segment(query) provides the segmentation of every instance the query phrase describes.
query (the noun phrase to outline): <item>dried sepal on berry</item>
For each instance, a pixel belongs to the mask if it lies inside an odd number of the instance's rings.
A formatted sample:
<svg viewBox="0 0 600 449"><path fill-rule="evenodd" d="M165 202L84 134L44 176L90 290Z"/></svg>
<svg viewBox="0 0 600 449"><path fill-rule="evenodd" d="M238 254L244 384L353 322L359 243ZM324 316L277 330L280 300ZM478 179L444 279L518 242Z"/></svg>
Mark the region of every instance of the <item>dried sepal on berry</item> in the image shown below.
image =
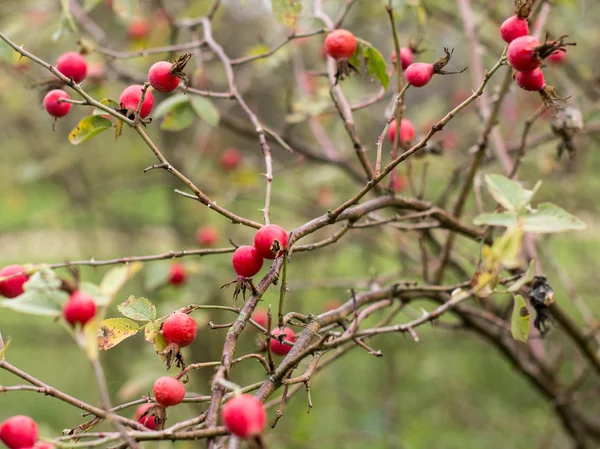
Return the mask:
<svg viewBox="0 0 600 449"><path fill-rule="evenodd" d="M514 13L521 18L526 19L530 14L533 7L533 0L514 0L515 8Z"/></svg>
<svg viewBox="0 0 600 449"><path fill-rule="evenodd" d="M451 59L454 49L449 50L446 46L443 50L446 55L438 59L433 65L435 75L436 74L444 75L457 74L461 73L467 70L467 67L459 71L447 71L443 70L448 63Z"/></svg>
<svg viewBox="0 0 600 449"><path fill-rule="evenodd" d="M184 54L177 58L174 62L171 68L171 75L175 76L185 82L186 88L189 86L189 79L188 75L184 71L185 67L190 60L193 54Z"/></svg>
<svg viewBox="0 0 600 449"><path fill-rule="evenodd" d="M558 101L565 102L571 96L565 97L559 96L555 88L551 85L545 84L543 88L539 92L541 98L544 105L547 109L552 107L558 110L563 108L555 103Z"/></svg>

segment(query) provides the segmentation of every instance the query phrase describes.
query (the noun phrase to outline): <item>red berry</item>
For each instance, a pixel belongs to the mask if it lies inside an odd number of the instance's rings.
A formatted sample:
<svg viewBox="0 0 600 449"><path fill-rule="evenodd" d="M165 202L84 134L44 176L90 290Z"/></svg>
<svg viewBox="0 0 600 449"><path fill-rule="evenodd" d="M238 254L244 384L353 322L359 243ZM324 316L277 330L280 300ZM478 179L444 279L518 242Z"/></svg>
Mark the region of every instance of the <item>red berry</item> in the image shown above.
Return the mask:
<svg viewBox="0 0 600 449"><path fill-rule="evenodd" d="M251 277L258 273L262 267L263 263L263 258L255 247L251 246L242 246L237 248L232 257L232 264L235 271L240 277Z"/></svg>
<svg viewBox="0 0 600 449"><path fill-rule="evenodd" d="M166 61L160 61L151 66L148 75L148 79L152 87L159 92L171 92L177 88L180 81L179 77L172 74L171 69L173 64Z"/></svg>
<svg viewBox="0 0 600 449"><path fill-rule="evenodd" d="M406 177L402 174L397 173L394 180L393 187L394 192L399 192L403 190L406 186L407 185L407 181Z"/></svg>
<svg viewBox="0 0 600 449"><path fill-rule="evenodd" d="M77 83L79 83L85 79L87 72L87 64L84 57L81 54L73 52L67 52L59 57L56 64L56 69L65 76L73 79Z"/></svg>
<svg viewBox="0 0 600 449"><path fill-rule="evenodd" d="M413 63L414 57L412 50L409 48L402 47L400 50L400 55L401 59L402 69L405 70ZM392 63L395 67L397 59L395 50L392 54L391 59Z"/></svg>
<svg viewBox="0 0 600 449"><path fill-rule="evenodd" d="M239 166L241 162L242 158L241 153L237 150L233 148L227 148L221 155L220 160L220 164L221 168L225 171L229 171L233 170Z"/></svg>
<svg viewBox="0 0 600 449"><path fill-rule="evenodd" d="M531 36L522 36L514 40L509 44L507 52L507 60L514 69L518 71L531 71L540 66L541 62L536 53L536 49L540 46L540 42L535 38Z"/></svg>
<svg viewBox="0 0 600 449"><path fill-rule="evenodd" d="M286 355L291 351L292 347L286 344L280 343L276 337L281 334L279 328L275 328L270 333L274 336L271 340L271 349L274 354L281 355ZM285 327L282 334L286 334L284 340L293 343L296 341L296 337L292 329Z"/></svg>
<svg viewBox="0 0 600 449"><path fill-rule="evenodd" d="M143 87L142 85L132 85L124 89L119 98L119 102L123 107L132 111L136 111L142 95ZM141 108L140 115L141 118L145 118L151 113L154 103L153 93L148 90L145 95L144 101Z"/></svg>
<svg viewBox="0 0 600 449"><path fill-rule="evenodd" d="M535 70L526 72L516 72L515 79L519 87L525 90L532 91L539 91L544 87L545 83L543 72L540 68L536 68Z"/></svg>
<svg viewBox="0 0 600 449"><path fill-rule="evenodd" d="M0 295L9 298L14 298L20 295L24 292L23 285L28 280L28 276L25 274L20 274L4 281L0 282ZM10 265L0 269L0 278L14 275L18 273L23 273L25 270L21 265Z"/></svg>
<svg viewBox="0 0 600 449"><path fill-rule="evenodd" d="M202 227L198 229L197 234L197 239L198 243L202 246L209 247L214 246L217 242L219 238L219 231L212 226L208 225Z"/></svg>
<svg viewBox="0 0 600 449"><path fill-rule="evenodd" d="M516 15L510 17L504 21L500 28L500 33L502 38L505 42L510 43L517 38L529 35L529 28L527 20L520 17Z"/></svg>
<svg viewBox="0 0 600 449"><path fill-rule="evenodd" d="M136 421L143 425L151 430L156 430L157 426L156 417L149 415L142 416L150 409L156 405L152 403L147 403L143 404L137 409L135 417Z"/></svg>
<svg viewBox="0 0 600 449"><path fill-rule="evenodd" d="M153 387L153 392L157 403L165 407L173 406L182 402L185 396L185 389L182 383L173 377L163 376L156 380Z"/></svg>
<svg viewBox="0 0 600 449"><path fill-rule="evenodd" d="M275 259L286 247L288 240L288 236L285 230L279 226L273 224L264 226L257 231L254 238L254 246L263 258L270 259Z"/></svg>
<svg viewBox="0 0 600 449"><path fill-rule="evenodd" d="M49 92L45 97L43 103L45 109L51 116L59 118L67 115L70 110L72 105L66 102L59 102L59 99L70 99L69 95L65 91L58 89L56 89Z"/></svg>
<svg viewBox="0 0 600 449"><path fill-rule="evenodd" d="M30 417L22 415L18 415L9 418L0 425L0 440L10 449L30 448L36 443L38 436L38 429L36 424Z"/></svg>
<svg viewBox="0 0 600 449"><path fill-rule="evenodd" d="M97 84L101 84L106 78L106 70L104 64L100 63L93 63L89 66L87 79L92 82Z"/></svg>
<svg viewBox="0 0 600 449"><path fill-rule="evenodd" d="M434 67L432 64L424 63L413 63L406 69L405 73L406 79L408 83L415 87L422 87L426 85L431 79L434 73Z"/></svg>
<svg viewBox="0 0 600 449"><path fill-rule="evenodd" d="M266 327L268 319L267 313L265 310L261 309L256 309L252 315L252 319L258 324L263 327Z"/></svg>
<svg viewBox="0 0 600 449"><path fill-rule="evenodd" d="M342 29L338 29L329 33L325 41L325 47L327 54L336 60L347 60L354 54L357 44L355 36L349 31Z"/></svg>
<svg viewBox="0 0 600 449"><path fill-rule="evenodd" d="M241 438L258 435L262 432L265 426L267 417L265 409L263 405L258 399L251 395L243 394L233 398L224 405L222 409L222 415L224 424L231 433Z"/></svg>
<svg viewBox="0 0 600 449"><path fill-rule="evenodd" d="M75 291L63 307L63 318L73 327L77 324L84 325L94 317L96 313L96 305L92 297L89 295L80 291Z"/></svg>
<svg viewBox="0 0 600 449"><path fill-rule="evenodd" d="M136 40L140 40L145 38L149 35L150 31L150 24L146 18L135 18L128 24L127 33L130 39Z"/></svg>
<svg viewBox="0 0 600 449"><path fill-rule="evenodd" d="M547 58L549 62L556 64L562 64L566 59L567 55L566 51L556 50Z"/></svg>
<svg viewBox="0 0 600 449"><path fill-rule="evenodd" d="M185 313L177 312L170 315L165 321L162 326L162 333L166 343L176 345L181 348L190 345L195 339L197 331L197 325L194 319Z"/></svg>
<svg viewBox="0 0 600 449"><path fill-rule="evenodd" d="M170 285L178 286L182 285L186 282L187 278L187 274L185 268L182 264L176 262L171 265L170 270L168 281Z"/></svg>
<svg viewBox="0 0 600 449"><path fill-rule="evenodd" d="M407 119L403 118L401 121L400 132L400 141L404 144L409 142L413 140L415 136L415 129L411 121ZM397 129L397 124L395 119L390 124L387 135L389 141L393 143L395 138L395 134Z"/></svg>

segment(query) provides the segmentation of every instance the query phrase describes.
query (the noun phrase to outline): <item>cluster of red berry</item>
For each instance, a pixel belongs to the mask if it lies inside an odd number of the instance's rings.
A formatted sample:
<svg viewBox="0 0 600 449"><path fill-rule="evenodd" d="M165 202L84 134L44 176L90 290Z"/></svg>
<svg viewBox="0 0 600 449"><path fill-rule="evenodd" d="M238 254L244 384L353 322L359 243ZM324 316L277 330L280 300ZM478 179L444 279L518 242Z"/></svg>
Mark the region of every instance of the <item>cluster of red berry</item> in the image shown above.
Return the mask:
<svg viewBox="0 0 600 449"><path fill-rule="evenodd" d="M517 85L526 91L542 91L546 85L544 75L540 67L544 58L554 63L563 63L566 57L566 50L560 41L541 44L535 37L529 35L529 26L526 17L515 14L504 21L500 29L500 33L503 40L508 43L507 60L516 72L514 76Z"/></svg>
<svg viewBox="0 0 600 449"><path fill-rule="evenodd" d="M263 259L274 259L283 254L288 242L288 236L285 230L281 227L277 225L266 225L259 229L255 234L253 246L247 245L238 247L232 257L232 264L235 271L240 278L250 278L259 272L263 265Z"/></svg>

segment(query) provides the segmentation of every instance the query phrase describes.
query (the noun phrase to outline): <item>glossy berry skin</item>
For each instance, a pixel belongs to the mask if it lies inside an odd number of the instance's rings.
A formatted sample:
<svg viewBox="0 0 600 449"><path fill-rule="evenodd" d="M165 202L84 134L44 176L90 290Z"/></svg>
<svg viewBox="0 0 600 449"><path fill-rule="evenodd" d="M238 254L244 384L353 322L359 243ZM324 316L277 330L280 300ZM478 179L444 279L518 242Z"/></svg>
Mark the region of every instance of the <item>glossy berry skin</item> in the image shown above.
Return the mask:
<svg viewBox="0 0 600 449"><path fill-rule="evenodd" d="M150 25L148 20L144 18L135 18L128 24L127 31L128 37L133 40L140 40L145 38L149 35L150 31Z"/></svg>
<svg viewBox="0 0 600 449"><path fill-rule="evenodd" d="M163 376L156 380L154 384L153 391L156 402L164 407L174 406L182 402L185 396L185 389L182 383L173 377L167 376Z"/></svg>
<svg viewBox="0 0 600 449"><path fill-rule="evenodd" d="M536 52L536 48L540 46L540 42L532 36L523 36L514 40L509 44L507 52L507 59L510 65L517 71L532 71L541 65L541 62L538 58Z"/></svg>
<svg viewBox="0 0 600 449"><path fill-rule="evenodd" d="M132 85L124 89L119 98L119 102L123 107L136 112L142 94L143 86L141 85ZM154 103L154 95L148 90L146 93L140 112L140 117L145 118L149 116L152 110Z"/></svg>
<svg viewBox="0 0 600 449"><path fill-rule="evenodd" d="M251 395L243 394L233 398L224 405L222 409L222 415L223 421L228 430L234 435L241 438L246 438L252 436L259 435L265 427L267 415L264 406L258 399Z"/></svg>
<svg viewBox="0 0 600 449"><path fill-rule="evenodd" d="M251 277L258 273L262 267L263 263L263 258L255 247L251 246L242 246L237 248L232 257L232 264L235 271L240 277Z"/></svg>
<svg viewBox="0 0 600 449"><path fill-rule="evenodd" d="M292 346L287 345L279 342L279 341L276 337L281 333L278 327L271 331L271 334L274 336L271 340L271 349L274 354L280 355L284 355L288 354L291 350ZM282 333L286 335L284 340L293 343L296 341L296 337L292 329L285 327Z"/></svg>
<svg viewBox="0 0 600 449"><path fill-rule="evenodd" d="M566 60L567 54L565 51L556 50L546 58L548 61L554 64L561 64Z"/></svg>
<svg viewBox="0 0 600 449"><path fill-rule="evenodd" d="M18 415L7 419L0 426L0 440L10 449L15 449L30 448L35 445L38 437L38 429L36 424L30 417L22 415Z"/></svg>
<svg viewBox="0 0 600 449"><path fill-rule="evenodd" d="M157 430L157 425L156 418L150 415L142 416L147 411L156 405L152 403L148 403L142 405L137 409L135 417L136 421L143 425L151 430Z"/></svg>
<svg viewBox="0 0 600 449"><path fill-rule="evenodd" d="M217 242L219 238L219 231L212 226L207 225L202 227L198 229L197 234L197 240L200 245L204 247L210 247L214 246Z"/></svg>
<svg viewBox="0 0 600 449"><path fill-rule="evenodd" d="M415 87L422 87L426 85L431 79L434 73L434 68L432 64L424 63L413 63L406 69L405 74L406 79L408 83Z"/></svg>
<svg viewBox="0 0 600 449"><path fill-rule="evenodd" d="M23 285L27 282L28 278L27 274L22 274L0 282L0 296L3 296L7 298L14 298L22 294L24 291ZM0 269L0 277L5 277L13 275L17 273L21 273L25 271L23 267L19 265L10 265Z"/></svg>
<svg viewBox="0 0 600 449"><path fill-rule="evenodd" d="M182 264L178 263L173 263L170 268L169 276L168 281L169 284L175 286L180 286L184 284L187 280L187 274L185 268Z"/></svg>
<svg viewBox="0 0 600 449"><path fill-rule="evenodd" d="M527 20L515 15L510 17L504 21L500 28L500 33L502 38L506 43L510 43L517 38L529 35L529 28Z"/></svg>
<svg viewBox="0 0 600 449"><path fill-rule="evenodd" d="M197 332L197 325L194 319L185 313L176 312L170 315L165 321L162 326L162 333L166 343L176 345L181 348L190 345L195 339Z"/></svg>
<svg viewBox="0 0 600 449"><path fill-rule="evenodd" d="M288 242L288 236L286 231L281 226L271 224L261 227L256 233L254 239L254 246L262 257L266 259L274 259L279 255L280 255L285 248Z"/></svg>
<svg viewBox="0 0 600 449"><path fill-rule="evenodd" d="M56 64L56 69L65 76L73 79L77 84L84 80L87 74L87 63L82 55L74 52L67 52L59 57Z"/></svg>
<svg viewBox="0 0 600 449"><path fill-rule="evenodd" d="M63 307L63 317L67 323L68 323L73 327L78 324L82 326L95 317L96 311L96 305L92 297L89 295L80 291L75 291Z"/></svg>
<svg viewBox="0 0 600 449"><path fill-rule="evenodd" d="M265 310L259 309L257 311L256 309L252 315L252 319L258 324L263 327L266 327L268 319L267 313Z"/></svg>
<svg viewBox="0 0 600 449"><path fill-rule="evenodd" d="M151 85L156 91L163 92L171 92L177 88L180 81L179 77L173 75L171 71L173 64L166 61L161 61L152 65L148 74L148 79Z"/></svg>
<svg viewBox="0 0 600 449"><path fill-rule="evenodd" d="M538 91L542 89L545 85L545 81L542 69L538 68L534 70L527 72L516 72L515 80L519 87L525 90L530 91Z"/></svg>
<svg viewBox="0 0 600 449"><path fill-rule="evenodd" d="M414 56L412 50L409 48L402 47L400 50L400 54L402 69L405 70L412 64L414 60ZM397 59L395 50L392 54L391 59L392 63L395 67Z"/></svg>
<svg viewBox="0 0 600 449"><path fill-rule="evenodd" d="M219 162L221 168L225 171L231 171L237 168L240 164L242 160L241 153L237 150L233 148L227 148L221 155Z"/></svg>
<svg viewBox="0 0 600 449"><path fill-rule="evenodd" d="M329 33L325 41L325 48L328 55L337 61L344 60L348 60L355 52L357 45L355 36L349 31L342 29L338 29Z"/></svg>
<svg viewBox="0 0 600 449"><path fill-rule="evenodd" d="M404 144L413 140L415 136L415 130L414 126L410 120L404 118L401 120L400 133L400 141ZM390 123L387 135L389 141L393 143L395 138L397 127L396 119Z"/></svg>
<svg viewBox="0 0 600 449"><path fill-rule="evenodd" d="M59 102L59 99L70 99L69 95L65 91L58 89L50 91L44 98L43 103L45 109L50 115L54 117L59 118L66 116L69 112L71 108L72 104L65 102Z"/></svg>

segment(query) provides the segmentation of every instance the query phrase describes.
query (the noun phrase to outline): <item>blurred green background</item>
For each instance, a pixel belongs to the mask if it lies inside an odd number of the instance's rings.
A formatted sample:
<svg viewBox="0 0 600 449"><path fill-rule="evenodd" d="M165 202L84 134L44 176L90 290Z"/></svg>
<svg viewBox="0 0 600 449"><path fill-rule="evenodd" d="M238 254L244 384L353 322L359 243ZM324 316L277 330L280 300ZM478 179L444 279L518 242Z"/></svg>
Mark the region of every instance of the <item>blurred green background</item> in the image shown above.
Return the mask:
<svg viewBox="0 0 600 449"><path fill-rule="evenodd" d="M16 57L4 43L0 43L0 152L0 263L53 263L81 259L100 259L197 248L196 229L210 224L219 230L219 246L250 243L254 231L233 225L200 204L173 193L180 185L164 171L142 172L156 160L134 132L126 128L116 143L110 130L76 147L67 142L68 133L86 113L77 107L52 130L52 120L42 111L38 83L48 79L48 71ZM312 380L313 411L309 414L303 389L292 398L275 430L268 432L269 447L418 448L564 448L569 443L550 405L490 347L468 332L422 326L419 344L403 334L373 338L369 344L384 353L379 359L357 348ZM587 222L588 230L540 240L541 264L557 294L557 300L579 323L584 323L564 287L569 280L597 316L598 250L599 144L592 134L578 138L576 159L556 161L556 141L534 148L525 158L520 177L528 188L543 179L537 201L553 201ZM238 214L260 222L264 198L264 163L256 136L235 133L227 121L250 122L231 100L214 100L222 119L217 128L199 119L182 132L167 132L155 120L147 130L167 157L215 201ZM375 276L419 281L418 243L414 235L393 229L377 228L351 231L339 243L316 252L296 254L289 268L290 288L285 310L319 314L329 300L348 300L348 287ZM304 119L307 111L319 114L331 104L324 79L307 77L310 85L300 90L295 74L326 69L319 55L324 36L320 35L289 44L272 57L235 68L240 92L265 124L321 152ZM47 383L91 403L97 403L92 371L65 329L51 319L0 309L0 332L12 338L9 361ZM273 144L274 174L271 220L290 230L350 197L360 187L334 166L318 165ZM549 68L545 78L583 112L586 125L599 121L597 83L600 4L584 0L556 2L546 28L555 35L568 34L579 46L569 49L567 66ZM115 305L132 294L152 299L162 316L186 304L232 304L231 291L219 287L233 278L229 255L182 259L191 276L186 286L149 290L148 283L163 277L171 262L152 262L120 292ZM77 36L67 30L56 37L61 21L60 1L4 0L0 5L0 30L25 48L52 64L63 51L78 49ZM424 52L417 60L434 62L444 46L455 48L451 71L468 65L467 44L454 1L395 1L401 43L424 29ZM214 35L231 57L240 57L276 45L289 33L256 0L241 4L228 0L214 18ZM147 395L155 379L166 372L152 349L139 334L101 356L115 404ZM470 160L468 151L477 139L479 116L472 106L439 133L446 146L442 155L416 159L411 166L418 179L427 165L426 200L435 201L446 186L452 167ZM426 89L408 91L406 116L414 122L418 136L470 91L469 72L435 79ZM15 414L29 414L41 424L43 436L51 437L82 422L81 414L71 406L29 391L0 394L0 420ZM151 34L135 41L127 37L128 24L101 1L89 14L109 35L107 47L121 52L168 44L168 24L158 10L159 2L141 2L140 15L149 19ZM356 1L343 25L375 45L387 60L394 45L382 1ZM497 24L511 13L512 1L472 1L473 13L482 38L485 67L492 67L502 49ZM524 123L540 104L539 96L512 87L502 109L499 128L508 143L518 140ZM185 353L187 361L219 361L225 330L209 330L207 322L226 323L233 318L225 313L194 313L201 328L197 340ZM375 141L383 128L391 95L382 102L354 113L359 133L374 160ZM86 58L106 74L82 86L96 98L117 98L124 86L99 53L92 51ZM223 91L228 90L220 63L207 56L202 65L195 58L189 67L194 87ZM337 115L325 113L317 116L341 155L353 157L352 146ZM344 81L343 89L352 104L374 96L379 86L364 76ZM168 10L177 18L201 16L212 1L168 1ZM143 77L152 63L168 56L164 55L115 61L118 68ZM243 384L260 381L264 374L250 361L234 368L233 381ZM219 155L230 146L244 154L241 167L227 174L219 166ZM209 395L210 368L192 373L188 391ZM207 404L184 405L169 410L169 423L197 415ZM299 31L319 29L323 25L312 18L312 2L305 1ZM250 328L244 334L236 354L248 353L256 347L256 336ZM457 249L471 264L479 248L461 238ZM82 279L97 283L108 269L81 268ZM276 309L278 289L269 290L261 306ZM548 119L536 122L531 135L551 132ZM326 1L325 10L335 18L343 1ZM0 371L0 385L19 385L19 379ZM550 351L562 332L554 328L544 344ZM413 314L433 306L421 301L412 308ZM331 234L329 228L309 238L314 242ZM497 165L488 163L483 172L499 172ZM574 354L566 354L566 368L571 370ZM476 211L473 204L464 220L469 221ZM396 322L408 321L410 314L400 314ZM194 446L199 443L179 442L178 447ZM180 43L194 38L183 32ZM484 196L489 211L495 206ZM157 102L167 97L156 93Z"/></svg>

